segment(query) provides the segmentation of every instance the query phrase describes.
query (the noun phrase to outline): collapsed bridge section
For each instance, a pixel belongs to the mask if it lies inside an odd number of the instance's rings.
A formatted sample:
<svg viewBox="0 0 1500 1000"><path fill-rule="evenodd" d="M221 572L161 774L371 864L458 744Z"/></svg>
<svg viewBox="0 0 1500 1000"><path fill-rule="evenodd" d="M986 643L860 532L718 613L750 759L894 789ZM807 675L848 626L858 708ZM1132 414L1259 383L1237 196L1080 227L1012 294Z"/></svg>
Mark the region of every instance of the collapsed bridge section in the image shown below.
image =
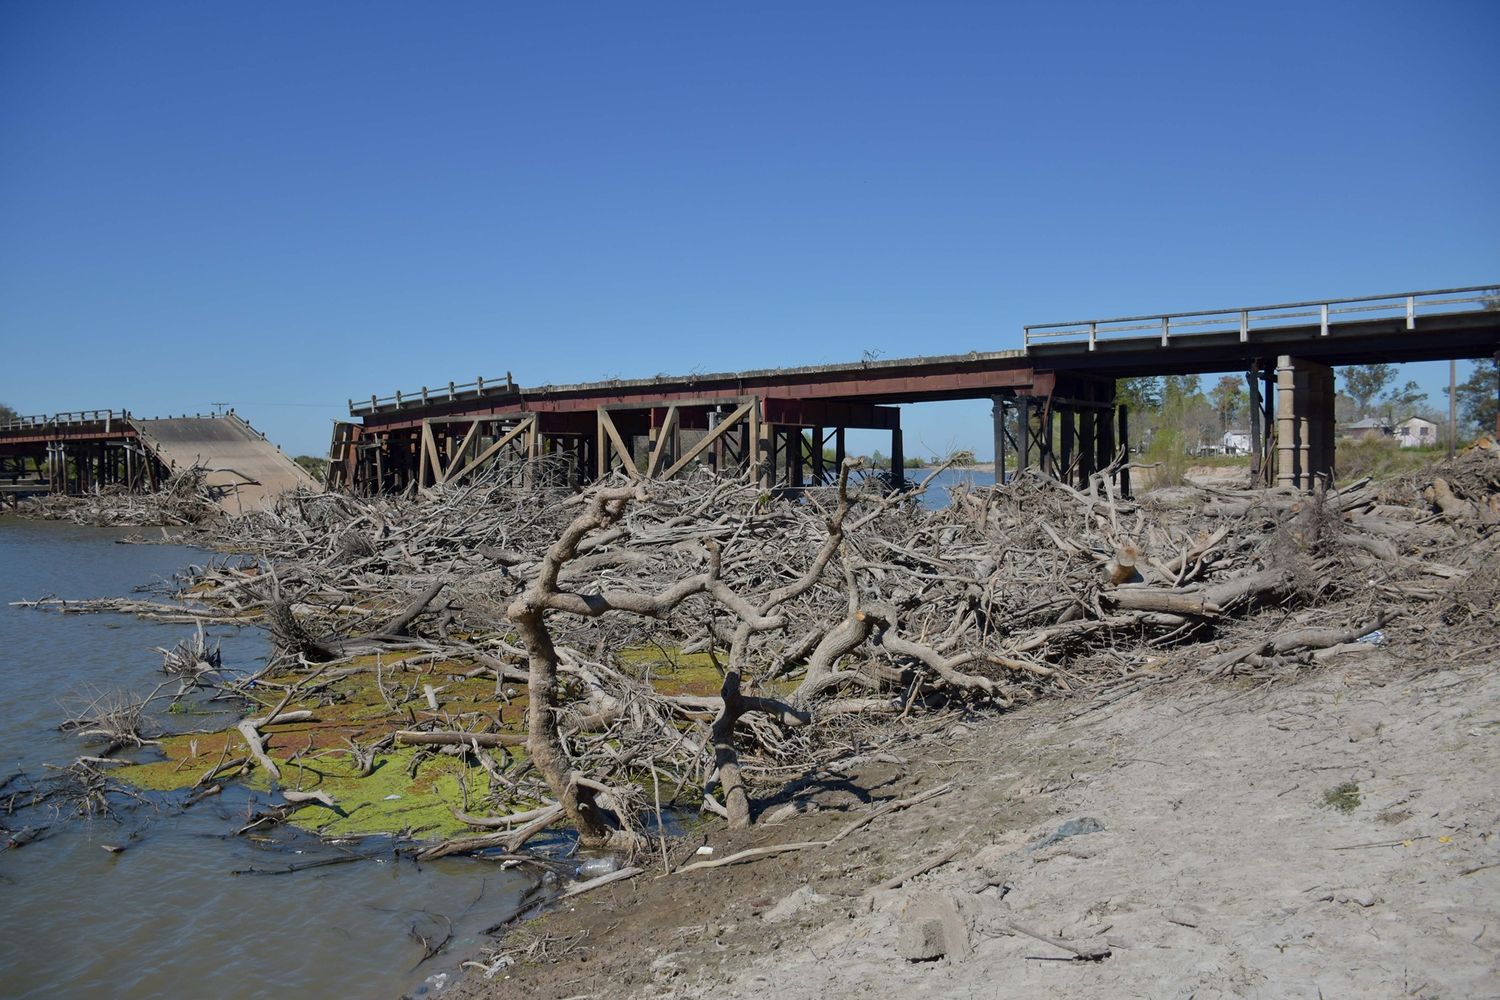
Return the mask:
<svg viewBox="0 0 1500 1000"><path fill-rule="evenodd" d="M203 485L224 509L235 513L268 507L279 494L295 488L322 489L314 479L261 433L232 411L223 414L141 419L124 410L90 410L17 418L0 425L0 494L12 498L35 493L82 493L109 487L143 493L157 489L174 472L197 466L204 471Z"/></svg>

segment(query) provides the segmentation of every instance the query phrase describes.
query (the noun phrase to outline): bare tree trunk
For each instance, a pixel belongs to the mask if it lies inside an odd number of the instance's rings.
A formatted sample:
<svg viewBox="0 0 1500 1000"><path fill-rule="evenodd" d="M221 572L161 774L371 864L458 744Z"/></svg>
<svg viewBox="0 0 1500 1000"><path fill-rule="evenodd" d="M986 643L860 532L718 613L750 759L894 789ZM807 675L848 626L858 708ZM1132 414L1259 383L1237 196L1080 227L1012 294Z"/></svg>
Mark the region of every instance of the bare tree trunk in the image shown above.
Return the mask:
<svg viewBox="0 0 1500 1000"><path fill-rule="evenodd" d="M596 807L593 790L580 788L571 769L559 734L557 686L557 655L551 636L544 623L545 602L527 599L533 596L529 593L510 607L509 617L516 626L528 653L528 689L529 693L527 750L533 764L543 776L584 843L595 845L608 842L614 832Z"/></svg>

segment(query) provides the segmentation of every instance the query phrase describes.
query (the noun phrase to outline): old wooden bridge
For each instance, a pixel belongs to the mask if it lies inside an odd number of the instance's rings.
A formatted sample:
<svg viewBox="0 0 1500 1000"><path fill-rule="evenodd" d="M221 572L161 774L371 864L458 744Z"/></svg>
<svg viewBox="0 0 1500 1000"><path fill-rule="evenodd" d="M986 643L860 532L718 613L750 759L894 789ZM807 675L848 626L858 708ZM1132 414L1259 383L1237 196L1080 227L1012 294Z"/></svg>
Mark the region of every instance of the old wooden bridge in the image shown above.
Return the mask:
<svg viewBox="0 0 1500 1000"><path fill-rule="evenodd" d="M553 467L578 484L619 471L631 477L674 477L696 467L757 477L764 485L794 488L823 480L832 472L824 452L843 460L846 429L867 429L889 433L892 474L904 474L899 405L960 398L992 401L996 465L1038 466L1046 473L1081 483L1112 465L1129 443L1129 413L1115 398L1116 379L1135 376L1244 371L1252 398L1254 459L1268 481L1305 487L1333 478L1333 365L1491 357L1500 354L1500 321L1493 285L1219 310L1026 326L1023 349L794 368L524 387L505 377L350 401L351 420L336 425L329 485L371 492L452 484L500 463L519 469L523 459L554 456Z"/></svg>

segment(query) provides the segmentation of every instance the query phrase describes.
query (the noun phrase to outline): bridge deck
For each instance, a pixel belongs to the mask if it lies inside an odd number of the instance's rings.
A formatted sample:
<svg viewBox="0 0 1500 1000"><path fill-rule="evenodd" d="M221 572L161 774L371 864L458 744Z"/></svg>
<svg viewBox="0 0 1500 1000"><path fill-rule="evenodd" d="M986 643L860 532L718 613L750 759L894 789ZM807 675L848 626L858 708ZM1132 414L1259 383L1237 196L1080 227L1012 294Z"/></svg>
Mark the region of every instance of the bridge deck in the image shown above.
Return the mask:
<svg viewBox="0 0 1500 1000"><path fill-rule="evenodd" d="M584 412L611 406L632 406L756 395L764 399L854 401L869 404L906 403L962 398L983 398L1001 390L1030 390L1035 375L1025 350L1004 351L868 361L829 365L700 374L523 387L512 382L489 380L352 401L349 412L369 426L392 428L410 426L434 415L518 412Z"/></svg>
<svg viewBox="0 0 1500 1000"><path fill-rule="evenodd" d="M873 405L1013 395L1052 395L1059 376L1108 378L1243 370L1288 354L1332 365L1490 357L1500 348L1500 316L1493 287L1479 286L1372 297L1026 326L1026 349L865 361L852 363L522 387L508 379L456 384L350 402L350 414L368 427L407 428L435 416L537 412L574 413L612 406L635 406L750 395L765 399L820 400Z"/></svg>
<svg viewBox="0 0 1500 1000"><path fill-rule="evenodd" d="M843 456L845 429L877 429L891 433L891 468L898 478L903 462L899 404L952 399L992 399L996 456L1013 446L1023 466L1035 455L1045 471L1086 481L1092 470L1108 467L1128 439L1128 416L1115 403L1115 380L1124 377L1240 371L1248 374L1258 413L1257 457L1272 446L1273 373L1292 370L1301 395L1333 379L1328 366L1489 356L1500 352L1500 292L1478 286L1353 299L1031 326L1025 329L1026 349L865 361L840 364L522 387L508 376L349 402L352 422L334 430L332 482L385 491L445 484L484 465L561 454L575 483L618 467L631 476L675 475L695 463L718 470L755 468L760 482L798 486L825 476L824 450ZM1319 433L1331 426L1332 388L1313 405Z"/></svg>

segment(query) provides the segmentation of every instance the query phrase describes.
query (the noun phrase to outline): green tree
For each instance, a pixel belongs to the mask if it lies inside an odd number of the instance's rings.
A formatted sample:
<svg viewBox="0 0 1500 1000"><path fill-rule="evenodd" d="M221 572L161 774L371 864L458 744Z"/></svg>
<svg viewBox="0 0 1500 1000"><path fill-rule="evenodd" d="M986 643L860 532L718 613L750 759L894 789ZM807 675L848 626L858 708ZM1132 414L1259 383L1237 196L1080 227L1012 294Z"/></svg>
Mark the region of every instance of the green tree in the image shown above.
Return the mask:
<svg viewBox="0 0 1500 1000"><path fill-rule="evenodd" d="M1175 405L1188 405L1201 395L1201 381L1199 375L1183 375L1181 376L1164 376L1161 380L1161 395L1163 408L1169 408Z"/></svg>
<svg viewBox="0 0 1500 1000"><path fill-rule="evenodd" d="M0 402L0 423L4 423L17 418L18 414L13 408Z"/></svg>
<svg viewBox="0 0 1500 1000"><path fill-rule="evenodd" d="M1494 358L1477 361L1467 381L1456 386L1458 406L1462 419L1481 433L1491 433L1500 435L1500 398L1496 398L1500 390L1500 364ZM1496 288L1485 299L1485 310L1500 310L1500 288Z"/></svg>
<svg viewBox="0 0 1500 1000"><path fill-rule="evenodd" d="M1468 378L1456 386L1456 395L1459 414L1465 425L1481 433L1496 433L1497 415L1500 411L1500 402L1497 398L1497 387L1500 383L1500 368L1494 359L1484 359L1475 362L1473 370Z"/></svg>
<svg viewBox="0 0 1500 1000"><path fill-rule="evenodd" d="M1162 404L1162 386L1161 379L1157 377L1135 377L1118 380L1116 384L1116 398L1119 403L1126 405L1132 413L1138 413L1142 411L1159 409Z"/></svg>
<svg viewBox="0 0 1500 1000"><path fill-rule="evenodd" d="M1396 374L1396 366L1389 364L1364 365L1346 366L1340 373L1344 382L1344 391L1356 401L1358 417L1366 416L1370 411L1372 401L1378 397L1394 379Z"/></svg>
<svg viewBox="0 0 1500 1000"><path fill-rule="evenodd" d="M1393 425L1408 418L1416 413L1421 404L1427 399L1426 393L1420 390L1416 382L1408 380L1402 388L1389 390L1381 401L1381 408L1386 421Z"/></svg>
<svg viewBox="0 0 1500 1000"><path fill-rule="evenodd" d="M1248 391L1242 378L1227 375L1220 378L1209 394L1216 414L1219 420L1221 432L1226 431L1235 423L1248 400Z"/></svg>
<svg viewBox="0 0 1500 1000"><path fill-rule="evenodd" d="M1200 396L1203 392L1202 375L1164 375L1161 379L1161 403L1164 407L1179 403L1191 402L1194 396Z"/></svg>

